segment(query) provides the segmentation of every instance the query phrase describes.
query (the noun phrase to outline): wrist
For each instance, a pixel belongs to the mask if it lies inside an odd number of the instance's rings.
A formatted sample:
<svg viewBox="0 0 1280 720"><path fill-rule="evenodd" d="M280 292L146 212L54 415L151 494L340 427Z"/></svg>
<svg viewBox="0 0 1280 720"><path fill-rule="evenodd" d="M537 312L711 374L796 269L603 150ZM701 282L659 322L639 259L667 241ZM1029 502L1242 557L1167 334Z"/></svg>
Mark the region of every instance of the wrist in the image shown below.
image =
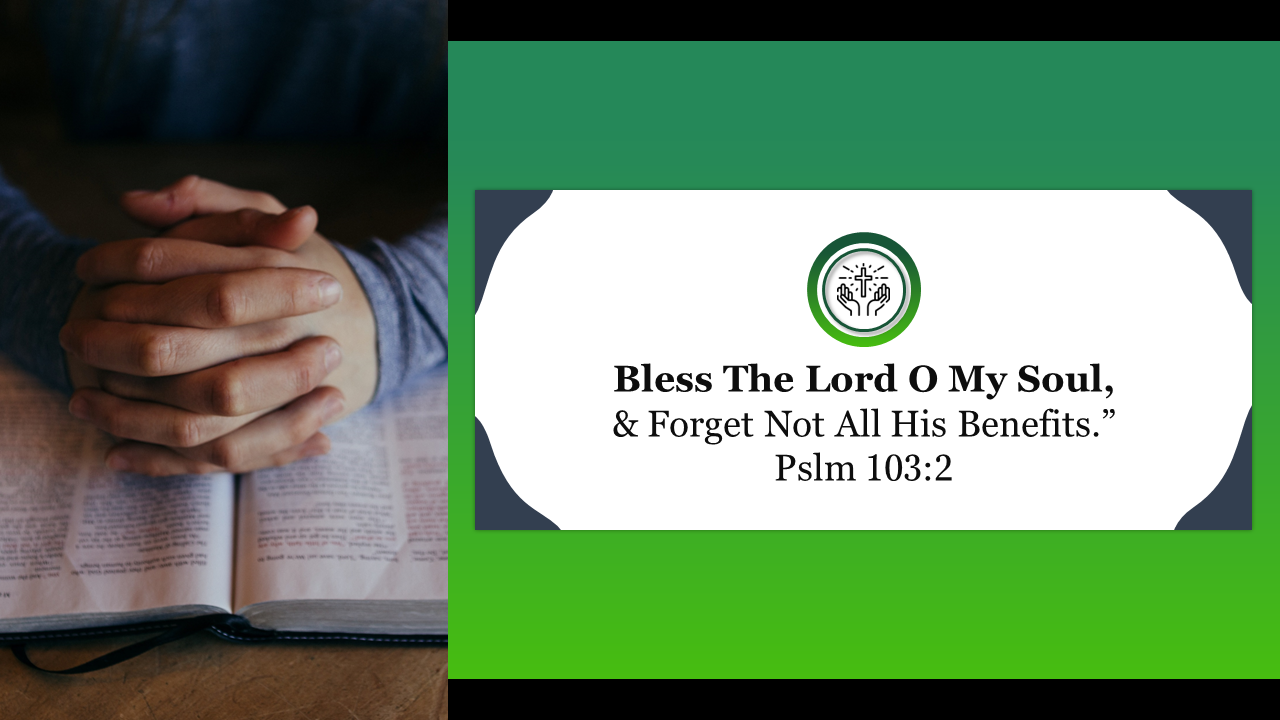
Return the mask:
<svg viewBox="0 0 1280 720"><path fill-rule="evenodd" d="M345 417L372 402L379 388L378 323L363 284L339 246L318 235L299 251L304 255L313 255L317 267L334 276L343 288L342 300L331 308L311 316L316 333L334 338L343 348L343 364L326 379L324 384L340 388L347 402L340 417Z"/></svg>

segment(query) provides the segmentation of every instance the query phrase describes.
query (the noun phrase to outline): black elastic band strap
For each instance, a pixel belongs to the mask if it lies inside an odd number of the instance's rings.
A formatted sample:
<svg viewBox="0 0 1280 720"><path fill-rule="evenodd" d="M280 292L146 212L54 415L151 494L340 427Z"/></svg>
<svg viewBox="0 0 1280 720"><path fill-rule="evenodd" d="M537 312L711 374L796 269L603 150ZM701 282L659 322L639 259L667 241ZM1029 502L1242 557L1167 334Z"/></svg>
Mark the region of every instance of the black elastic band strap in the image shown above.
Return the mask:
<svg viewBox="0 0 1280 720"><path fill-rule="evenodd" d="M116 650L72 668L61 670L53 670L37 666L27 655L25 643L10 646L14 656L23 664L40 671L55 674L80 674L105 668L133 658L149 650L164 644L175 641L222 623L235 616L225 614L194 617L178 621L177 625L161 634Z"/></svg>

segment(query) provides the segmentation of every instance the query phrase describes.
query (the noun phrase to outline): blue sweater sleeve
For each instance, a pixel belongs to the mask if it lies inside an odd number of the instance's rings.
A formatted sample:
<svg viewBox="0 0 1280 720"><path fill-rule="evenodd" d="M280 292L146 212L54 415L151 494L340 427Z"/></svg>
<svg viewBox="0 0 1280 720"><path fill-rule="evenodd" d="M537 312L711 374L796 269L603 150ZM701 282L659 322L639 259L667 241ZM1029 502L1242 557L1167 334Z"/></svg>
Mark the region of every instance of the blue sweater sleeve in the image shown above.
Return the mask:
<svg viewBox="0 0 1280 720"><path fill-rule="evenodd" d="M0 172L0 351L51 386L69 394L71 390L63 349L59 345L58 335L81 285L74 272L75 264L80 255L94 244L90 241L61 234Z"/></svg>
<svg viewBox="0 0 1280 720"><path fill-rule="evenodd" d="M76 259L95 243L62 234L29 202L25 195L0 174L0 350L28 371L62 392L71 392L64 355L57 336L82 285L74 274ZM379 378L375 399L383 397L419 372L446 361L448 336L447 305L447 218L442 218L393 244L375 238L358 251L339 246L362 284L370 302L377 326Z"/></svg>
<svg viewBox="0 0 1280 720"><path fill-rule="evenodd" d="M420 372L447 360L448 328L447 308L448 286L448 236L447 217L442 217L393 244L375 238L358 250L339 246L363 286L372 308L376 324L379 365L379 377L374 399L380 399Z"/></svg>

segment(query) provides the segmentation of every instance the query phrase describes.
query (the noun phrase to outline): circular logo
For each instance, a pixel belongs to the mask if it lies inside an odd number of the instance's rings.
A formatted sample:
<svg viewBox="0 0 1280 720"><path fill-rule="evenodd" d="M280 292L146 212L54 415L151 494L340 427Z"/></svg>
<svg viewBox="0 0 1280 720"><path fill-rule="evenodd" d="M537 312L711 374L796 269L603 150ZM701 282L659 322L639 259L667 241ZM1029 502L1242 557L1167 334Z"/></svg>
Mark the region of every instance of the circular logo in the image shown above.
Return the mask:
<svg viewBox="0 0 1280 720"><path fill-rule="evenodd" d="M920 278L914 262L905 249L889 238L873 233L854 233L840 238L828 245L819 255L811 269L808 285L809 304L817 322L829 335L849 345L872 346L886 343L906 329L918 309L920 294Z"/></svg>

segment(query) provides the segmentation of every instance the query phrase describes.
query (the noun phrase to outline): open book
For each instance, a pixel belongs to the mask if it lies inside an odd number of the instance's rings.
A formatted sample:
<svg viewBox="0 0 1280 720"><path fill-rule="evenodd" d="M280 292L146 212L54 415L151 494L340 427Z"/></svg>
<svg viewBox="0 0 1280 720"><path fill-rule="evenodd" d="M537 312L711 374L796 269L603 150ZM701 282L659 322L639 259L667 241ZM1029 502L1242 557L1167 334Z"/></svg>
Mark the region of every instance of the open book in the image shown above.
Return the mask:
<svg viewBox="0 0 1280 720"><path fill-rule="evenodd" d="M447 634L447 367L432 372L395 396L325 429L333 444L330 454L239 476L228 474L153 478L107 470L102 458L111 439L69 415L65 399L0 358L0 638L67 635L68 631L112 627L219 614L238 615L217 631L230 636L305 638L304 632L359 639Z"/></svg>

